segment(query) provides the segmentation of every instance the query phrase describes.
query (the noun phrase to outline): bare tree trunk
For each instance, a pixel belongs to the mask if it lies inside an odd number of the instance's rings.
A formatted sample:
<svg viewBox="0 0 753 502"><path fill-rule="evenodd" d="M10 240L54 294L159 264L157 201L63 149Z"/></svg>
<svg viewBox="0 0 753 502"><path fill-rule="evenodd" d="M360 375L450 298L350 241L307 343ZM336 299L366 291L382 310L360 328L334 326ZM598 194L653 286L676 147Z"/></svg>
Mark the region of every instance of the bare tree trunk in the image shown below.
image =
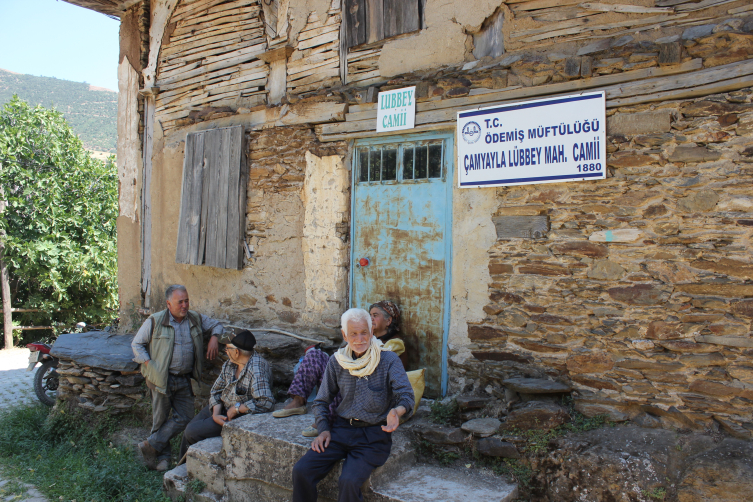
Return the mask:
<svg viewBox="0 0 753 502"><path fill-rule="evenodd" d="M10 291L9 276L7 268L3 259L4 244L3 240L5 236L5 232L0 232L0 282L2 294L2 302L4 322L4 348L9 349L13 348L13 340L12 317Z"/></svg>

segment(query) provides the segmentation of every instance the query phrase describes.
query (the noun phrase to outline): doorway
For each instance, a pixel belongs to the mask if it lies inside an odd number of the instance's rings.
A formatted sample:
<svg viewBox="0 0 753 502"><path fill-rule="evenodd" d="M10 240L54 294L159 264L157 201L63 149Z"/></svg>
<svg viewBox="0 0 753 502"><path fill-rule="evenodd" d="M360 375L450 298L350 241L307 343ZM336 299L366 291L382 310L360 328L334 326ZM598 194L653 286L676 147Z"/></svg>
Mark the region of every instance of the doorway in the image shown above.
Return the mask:
<svg viewBox="0 0 753 502"><path fill-rule="evenodd" d="M454 137L451 133L430 134L382 138L357 142L354 149L353 168L351 286L351 306L368 309L369 305L384 299L394 301L401 309L401 336L405 342L408 361L407 370L426 368L426 396L434 398L445 395L447 387L447 343L449 323L449 301L452 209L453 143Z"/></svg>

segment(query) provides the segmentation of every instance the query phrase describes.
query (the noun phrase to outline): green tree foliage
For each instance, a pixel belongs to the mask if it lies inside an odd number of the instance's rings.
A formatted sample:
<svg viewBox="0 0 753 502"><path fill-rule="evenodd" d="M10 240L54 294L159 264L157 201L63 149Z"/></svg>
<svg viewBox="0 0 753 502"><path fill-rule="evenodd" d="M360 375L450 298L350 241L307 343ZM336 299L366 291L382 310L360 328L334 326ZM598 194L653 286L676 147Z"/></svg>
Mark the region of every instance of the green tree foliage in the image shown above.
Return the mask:
<svg viewBox="0 0 753 502"><path fill-rule="evenodd" d="M53 106L62 113L72 128L79 136L87 149L115 153L117 138L117 92L102 90L91 90L89 84L53 78L13 73L0 69L0 105L10 101L14 94L33 105Z"/></svg>
<svg viewBox="0 0 753 502"><path fill-rule="evenodd" d="M44 313L14 314L14 322L39 325L66 324L57 330L68 329L79 320L89 323L109 323L117 312L117 258L116 253L117 173L112 156L106 163L92 158L60 112L39 106L33 107L15 97L0 110L0 186L8 203L0 222L0 227L7 233L5 255L11 278L11 295L14 307L42 309Z"/></svg>

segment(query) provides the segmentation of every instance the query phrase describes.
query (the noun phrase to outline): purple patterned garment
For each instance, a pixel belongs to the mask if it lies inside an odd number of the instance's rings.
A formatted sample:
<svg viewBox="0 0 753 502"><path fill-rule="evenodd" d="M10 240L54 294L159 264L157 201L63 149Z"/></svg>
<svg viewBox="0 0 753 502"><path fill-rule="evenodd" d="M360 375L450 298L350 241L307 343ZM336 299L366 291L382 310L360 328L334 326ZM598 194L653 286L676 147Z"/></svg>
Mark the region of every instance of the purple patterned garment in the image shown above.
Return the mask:
<svg viewBox="0 0 753 502"><path fill-rule="evenodd" d="M307 400L315 387L321 384L323 374L330 357L327 353L318 349L312 349L307 352L300 364L289 389L288 394L302 397ZM335 415L335 411L342 399L339 393L329 406L329 413L331 420Z"/></svg>

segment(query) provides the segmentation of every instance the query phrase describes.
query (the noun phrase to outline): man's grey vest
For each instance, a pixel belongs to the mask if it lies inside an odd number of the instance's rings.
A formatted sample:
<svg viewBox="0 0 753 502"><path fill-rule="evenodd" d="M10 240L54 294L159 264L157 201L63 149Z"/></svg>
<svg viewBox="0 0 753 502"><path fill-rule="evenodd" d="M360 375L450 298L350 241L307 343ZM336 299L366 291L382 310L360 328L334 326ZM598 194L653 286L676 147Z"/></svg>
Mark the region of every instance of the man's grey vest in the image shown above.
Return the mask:
<svg viewBox="0 0 753 502"><path fill-rule="evenodd" d="M152 332L148 350L150 357L149 365L141 364L141 372L147 382L153 385L158 392L165 394L168 380L168 371L172 360L175 338L175 332L169 321L170 317L167 309L149 316L152 322ZM194 362L192 376L197 382L201 382L203 350L203 331L201 323L201 317L196 311L189 311L187 316L190 324L190 333L194 346Z"/></svg>

